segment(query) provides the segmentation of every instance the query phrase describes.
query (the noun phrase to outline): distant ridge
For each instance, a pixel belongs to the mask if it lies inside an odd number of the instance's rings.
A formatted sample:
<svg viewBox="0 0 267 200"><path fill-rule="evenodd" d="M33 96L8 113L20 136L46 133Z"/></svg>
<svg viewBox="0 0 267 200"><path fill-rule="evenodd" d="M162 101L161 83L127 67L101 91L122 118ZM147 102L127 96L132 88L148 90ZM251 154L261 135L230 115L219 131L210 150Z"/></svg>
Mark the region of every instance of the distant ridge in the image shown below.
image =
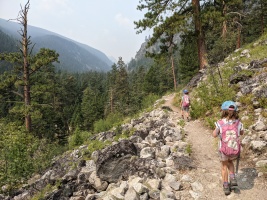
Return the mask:
<svg viewBox="0 0 267 200"><path fill-rule="evenodd" d="M31 36L31 40L34 45L35 43L34 52L38 52L40 48L48 48L56 51L60 55L59 58L60 63L56 63L55 66L60 69L72 72L84 72L93 70L94 71L103 71L105 72L110 70L113 63L104 53L96 49L85 44L83 44L53 32L40 28L28 25L28 36ZM12 37L19 40L20 36L18 32L21 28L21 24L14 22L5 20L0 18L0 30ZM0 48L1 51L1 45Z"/></svg>

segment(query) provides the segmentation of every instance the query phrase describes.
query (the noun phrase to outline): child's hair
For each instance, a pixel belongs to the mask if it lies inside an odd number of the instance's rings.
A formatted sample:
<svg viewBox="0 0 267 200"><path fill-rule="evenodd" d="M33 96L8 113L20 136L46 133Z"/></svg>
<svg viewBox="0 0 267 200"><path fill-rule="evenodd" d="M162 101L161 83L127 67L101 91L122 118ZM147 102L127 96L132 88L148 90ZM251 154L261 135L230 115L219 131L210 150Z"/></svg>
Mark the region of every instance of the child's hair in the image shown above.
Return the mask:
<svg viewBox="0 0 267 200"><path fill-rule="evenodd" d="M234 119L239 119L239 116L237 111L222 110L221 118Z"/></svg>

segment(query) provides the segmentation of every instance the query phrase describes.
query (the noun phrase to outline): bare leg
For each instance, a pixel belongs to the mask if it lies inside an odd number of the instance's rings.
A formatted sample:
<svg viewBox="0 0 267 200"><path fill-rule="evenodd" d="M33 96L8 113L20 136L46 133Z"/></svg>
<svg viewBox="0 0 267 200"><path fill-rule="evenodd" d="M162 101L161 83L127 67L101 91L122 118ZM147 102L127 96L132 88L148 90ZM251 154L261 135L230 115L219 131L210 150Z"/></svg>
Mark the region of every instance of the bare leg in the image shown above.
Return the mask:
<svg viewBox="0 0 267 200"><path fill-rule="evenodd" d="M189 111L186 111L186 115L185 113L186 117L187 120L189 117Z"/></svg>
<svg viewBox="0 0 267 200"><path fill-rule="evenodd" d="M190 118L190 111L188 107L188 118Z"/></svg>
<svg viewBox="0 0 267 200"><path fill-rule="evenodd" d="M229 161L228 164L228 168L230 176L230 184L233 186L237 186L238 185L237 181L235 177L234 170L234 165L233 161Z"/></svg>
<svg viewBox="0 0 267 200"><path fill-rule="evenodd" d="M222 164L221 169L222 181L225 182L223 183L228 182L228 161L223 161L221 162Z"/></svg>
<svg viewBox="0 0 267 200"><path fill-rule="evenodd" d="M181 108L181 115L184 120L184 111L182 106Z"/></svg>
<svg viewBox="0 0 267 200"><path fill-rule="evenodd" d="M229 172L230 174L234 174L234 165L232 160L230 161L228 161L228 166Z"/></svg>
<svg viewBox="0 0 267 200"><path fill-rule="evenodd" d="M228 166L229 162L227 161L222 161L221 172L223 183L223 190L225 194L225 195L229 195L231 192L228 182Z"/></svg>

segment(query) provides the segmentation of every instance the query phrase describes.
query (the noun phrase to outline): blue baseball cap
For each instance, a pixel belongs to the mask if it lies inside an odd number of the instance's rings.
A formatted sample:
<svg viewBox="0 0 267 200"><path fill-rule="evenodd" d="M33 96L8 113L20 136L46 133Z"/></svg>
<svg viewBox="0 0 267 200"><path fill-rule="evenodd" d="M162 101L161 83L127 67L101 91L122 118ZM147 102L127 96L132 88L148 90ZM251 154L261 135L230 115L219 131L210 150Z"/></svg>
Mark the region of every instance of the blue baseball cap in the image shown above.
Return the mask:
<svg viewBox="0 0 267 200"><path fill-rule="evenodd" d="M188 93L188 90L184 89L183 92L183 93L187 94L185 93Z"/></svg>
<svg viewBox="0 0 267 200"><path fill-rule="evenodd" d="M235 110L236 111L237 110L237 106L236 106L235 102L231 101L227 101L223 102L223 104L221 105L221 109L224 110Z"/></svg>

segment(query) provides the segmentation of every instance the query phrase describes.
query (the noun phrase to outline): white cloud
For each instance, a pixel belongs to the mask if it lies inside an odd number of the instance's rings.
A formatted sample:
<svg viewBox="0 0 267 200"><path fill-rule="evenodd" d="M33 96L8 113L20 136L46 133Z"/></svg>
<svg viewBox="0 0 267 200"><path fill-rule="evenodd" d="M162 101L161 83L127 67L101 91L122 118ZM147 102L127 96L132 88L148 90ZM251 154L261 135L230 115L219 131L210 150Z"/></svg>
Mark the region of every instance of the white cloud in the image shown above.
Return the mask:
<svg viewBox="0 0 267 200"><path fill-rule="evenodd" d="M73 13L73 10L69 4L69 0L39 0L39 3L38 8L41 10L46 10L48 12L54 12L63 15L67 15Z"/></svg>
<svg viewBox="0 0 267 200"><path fill-rule="evenodd" d="M116 14L115 19L118 23L119 24L126 27L131 27L132 23L131 20L130 20L126 17L121 14L122 13L117 13L119 14Z"/></svg>

